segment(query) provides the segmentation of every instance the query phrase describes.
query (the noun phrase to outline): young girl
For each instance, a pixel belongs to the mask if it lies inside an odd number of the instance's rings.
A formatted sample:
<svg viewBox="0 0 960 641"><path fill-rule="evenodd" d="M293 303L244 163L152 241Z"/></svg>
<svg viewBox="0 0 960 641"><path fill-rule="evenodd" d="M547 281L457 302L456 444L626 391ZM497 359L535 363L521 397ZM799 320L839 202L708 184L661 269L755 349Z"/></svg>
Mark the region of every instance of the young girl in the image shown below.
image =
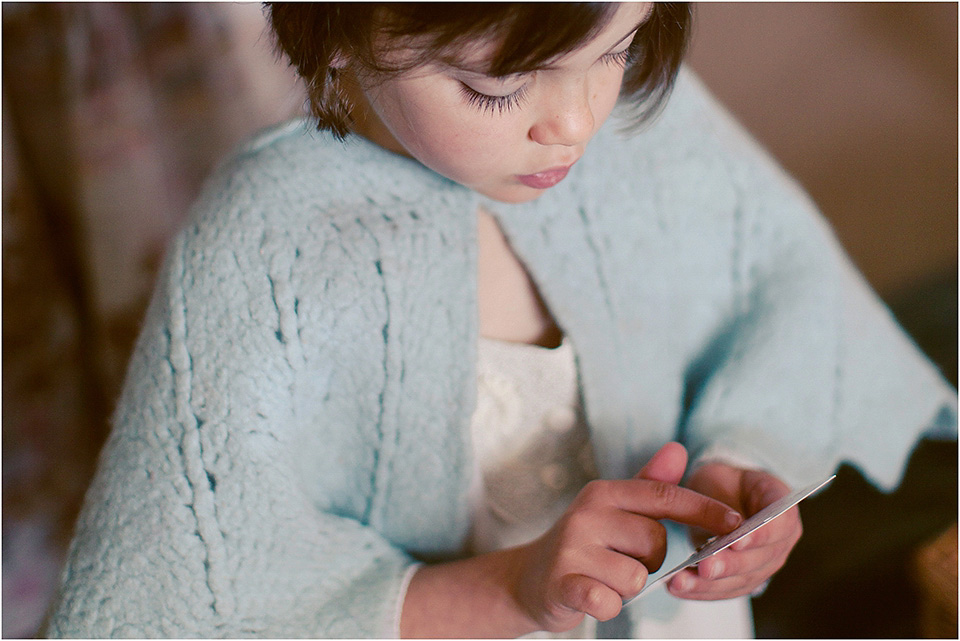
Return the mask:
<svg viewBox="0 0 960 641"><path fill-rule="evenodd" d="M690 553L689 525L697 539L726 532L797 485L825 475L842 460L855 461L879 486L894 487L918 435L956 432L956 394L908 341L847 261L807 200L679 66L689 29L689 9L676 4L361 4L271 6L277 39L309 87L314 122L293 122L256 138L215 175L170 251L130 368L114 427L78 526L49 633L72 636L516 636L540 631L578 635L744 635L750 632L746 599L780 567L802 531L796 509L625 608L657 568Z"/></svg>

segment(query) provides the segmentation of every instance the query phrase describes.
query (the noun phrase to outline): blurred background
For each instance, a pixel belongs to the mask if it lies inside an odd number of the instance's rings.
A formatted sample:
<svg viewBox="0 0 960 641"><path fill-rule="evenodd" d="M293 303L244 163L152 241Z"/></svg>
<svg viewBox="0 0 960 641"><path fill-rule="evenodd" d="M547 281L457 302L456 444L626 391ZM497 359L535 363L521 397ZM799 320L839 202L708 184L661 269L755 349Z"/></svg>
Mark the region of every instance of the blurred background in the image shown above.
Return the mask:
<svg viewBox="0 0 960 641"><path fill-rule="evenodd" d="M2 4L2 86L3 508L3 638L35 635L54 587L72 524L95 461L167 240L183 219L206 174L251 132L302 112L303 94L289 70L274 57L259 4L41 3ZM957 5L953 3L747 3L697 5L690 64L718 97L810 192L869 281L955 386L957 374L957 58ZM874 491L853 468L844 467L830 489L804 504L805 536L789 563L754 604L760 637L957 637L957 444L925 442L917 449L901 489L889 496Z"/></svg>

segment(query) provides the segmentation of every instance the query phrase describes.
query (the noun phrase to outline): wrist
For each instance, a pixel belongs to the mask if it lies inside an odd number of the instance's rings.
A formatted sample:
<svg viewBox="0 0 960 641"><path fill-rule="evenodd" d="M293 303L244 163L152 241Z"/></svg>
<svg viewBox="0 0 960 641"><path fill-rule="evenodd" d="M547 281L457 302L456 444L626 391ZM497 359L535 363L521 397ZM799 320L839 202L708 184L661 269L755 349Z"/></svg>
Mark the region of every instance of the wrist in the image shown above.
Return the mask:
<svg viewBox="0 0 960 641"><path fill-rule="evenodd" d="M403 603L400 624L401 638L443 637L447 638L466 637L482 638L517 637L537 630L538 626L522 606L519 596L521 592L520 583L523 552L520 548L512 548L456 561L421 566L411 580Z"/></svg>

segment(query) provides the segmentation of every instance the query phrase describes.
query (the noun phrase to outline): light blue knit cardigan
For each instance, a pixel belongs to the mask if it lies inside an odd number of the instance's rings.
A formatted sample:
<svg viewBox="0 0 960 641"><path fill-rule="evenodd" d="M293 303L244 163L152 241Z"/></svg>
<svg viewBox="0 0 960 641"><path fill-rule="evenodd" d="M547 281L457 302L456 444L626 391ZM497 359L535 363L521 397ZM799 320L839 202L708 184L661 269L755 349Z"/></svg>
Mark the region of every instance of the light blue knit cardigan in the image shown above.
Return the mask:
<svg viewBox="0 0 960 641"><path fill-rule="evenodd" d="M468 527L465 496L471 466L467 424L474 406L477 332L475 194L414 163L356 138L344 145L295 122L259 137L215 175L169 253L135 351L113 428L80 519L48 633L67 636L372 636L392 633L405 572L414 558L455 555ZM700 457L719 447L760 462L792 484L806 483L849 459L885 489L895 485L914 442L925 431L956 434L956 394L904 336L849 263L805 196L705 94L695 79L683 71L670 104L650 128L628 139L606 126L565 181L532 204L509 206L487 201L573 346L600 470L605 477L628 477L665 441L678 438Z"/></svg>

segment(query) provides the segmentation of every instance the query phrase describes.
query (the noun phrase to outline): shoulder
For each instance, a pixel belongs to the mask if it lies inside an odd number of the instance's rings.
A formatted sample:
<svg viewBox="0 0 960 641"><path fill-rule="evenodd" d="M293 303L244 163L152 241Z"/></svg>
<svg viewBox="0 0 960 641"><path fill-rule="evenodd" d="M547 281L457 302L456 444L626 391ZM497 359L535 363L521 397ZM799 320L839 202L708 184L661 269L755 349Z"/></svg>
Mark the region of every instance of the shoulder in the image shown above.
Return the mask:
<svg viewBox="0 0 960 641"><path fill-rule="evenodd" d="M295 187L298 193L324 195L337 202L413 200L425 189L443 189L449 187L449 182L412 160L387 151L355 134L341 141L327 132L317 131L309 120L295 120L265 131L251 138L237 153L229 171L257 174L270 182L276 181L286 188Z"/></svg>
<svg viewBox="0 0 960 641"><path fill-rule="evenodd" d="M256 335L258 344L276 347L274 337L298 336L297 325L315 309L329 326L337 325L336 310L354 309L367 320L378 317L370 309L379 309L387 277L399 281L415 267L424 271L438 262L437 255L465 254L474 227L471 217L457 214L466 211L473 194L412 161L392 154L361 139L340 140L314 130L305 122L292 122L261 134L246 144L212 176L170 249L160 281L161 295L185 311L187 322L205 332L193 332L219 345L232 334Z"/></svg>
<svg viewBox="0 0 960 641"><path fill-rule="evenodd" d="M681 68L672 94L660 113L637 129L629 127L629 111L619 110L593 141L583 170L598 194L622 194L621 200L627 203L646 203L666 216L708 228L725 220L772 229L786 227L801 229L818 237L823 237L825 223L807 193L715 98L690 69Z"/></svg>
<svg viewBox="0 0 960 641"><path fill-rule="evenodd" d="M468 207L470 192L411 160L386 151L357 136L341 141L328 134L314 130L309 122L300 119L268 130L252 138L214 172L206 183L173 247L187 260L186 269L224 271L247 280L281 260L291 262L301 255L320 256L325 270L353 269L356 263L371 263L378 244L389 243L426 227L444 234L456 225L458 208Z"/></svg>
<svg viewBox="0 0 960 641"><path fill-rule="evenodd" d="M397 206L414 206L437 193L456 191L457 186L412 160L390 153L356 135L342 141L325 132L316 131L308 120L295 120L255 135L213 174L194 209L193 218L201 220L227 210L254 211L278 225L299 225L320 217L331 219L350 217Z"/></svg>
<svg viewBox="0 0 960 641"><path fill-rule="evenodd" d="M729 192L739 200L757 198L792 202L810 208L809 199L802 188L714 96L692 70L683 66L678 74L672 94L660 112L654 118L638 127L629 126L629 108L620 108L596 140L603 150L597 155L617 159L656 176L656 184L646 186L673 191L679 189L691 193L707 193L714 199L717 195Z"/></svg>

